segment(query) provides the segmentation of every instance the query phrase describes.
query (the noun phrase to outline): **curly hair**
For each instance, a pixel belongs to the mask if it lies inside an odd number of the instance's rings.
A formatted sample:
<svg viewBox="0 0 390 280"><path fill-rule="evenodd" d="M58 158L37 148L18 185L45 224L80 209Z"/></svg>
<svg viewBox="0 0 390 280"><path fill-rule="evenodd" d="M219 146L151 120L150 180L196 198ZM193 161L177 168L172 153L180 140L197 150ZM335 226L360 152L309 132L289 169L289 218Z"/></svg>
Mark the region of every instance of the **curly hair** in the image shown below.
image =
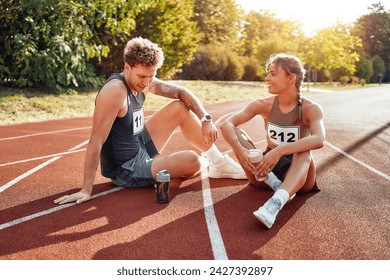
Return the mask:
<svg viewBox="0 0 390 280"><path fill-rule="evenodd" d="M297 90L298 94L300 94L302 84L304 80L306 71L305 70L299 58L293 55L288 54L284 53L278 53L280 54L272 55L270 57L266 63L266 71L268 72L271 64L279 65L290 75L291 75L295 76L296 80L295 81L295 86Z"/></svg>
<svg viewBox="0 0 390 280"><path fill-rule="evenodd" d="M137 37L129 40L126 45L124 51L124 62L128 64L133 67L139 64L147 67L154 66L158 69L162 66L164 59L164 55L162 49L156 44L147 39L141 37Z"/></svg>

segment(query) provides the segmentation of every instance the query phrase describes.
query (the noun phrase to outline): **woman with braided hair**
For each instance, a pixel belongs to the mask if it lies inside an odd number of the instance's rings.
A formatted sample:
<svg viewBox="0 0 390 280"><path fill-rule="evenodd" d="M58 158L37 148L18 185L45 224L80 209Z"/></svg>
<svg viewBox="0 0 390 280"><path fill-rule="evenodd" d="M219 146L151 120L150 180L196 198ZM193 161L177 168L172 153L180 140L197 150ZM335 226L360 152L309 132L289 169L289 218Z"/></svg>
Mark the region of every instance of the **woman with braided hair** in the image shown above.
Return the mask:
<svg viewBox="0 0 390 280"><path fill-rule="evenodd" d="M298 192L307 192L311 190L318 190L316 183L316 167L310 150L321 148L325 140L325 130L323 122L323 111L320 105L302 97L300 93L301 86L306 72L297 56L281 53L270 57L266 64L267 76L265 80L268 86L268 91L271 96L254 100L247 107L233 115L221 125L222 134L233 150L244 170L250 183L256 186L264 186L264 182L268 185L274 190L274 194L266 203L253 213L257 219L269 228L271 228L279 212L288 201ZM237 127L247 122L258 115L264 119L267 141L267 146L262 159L259 163L253 164L248 157L248 149L256 148L248 135ZM268 175L267 179L263 182L257 181L254 175Z"/></svg>

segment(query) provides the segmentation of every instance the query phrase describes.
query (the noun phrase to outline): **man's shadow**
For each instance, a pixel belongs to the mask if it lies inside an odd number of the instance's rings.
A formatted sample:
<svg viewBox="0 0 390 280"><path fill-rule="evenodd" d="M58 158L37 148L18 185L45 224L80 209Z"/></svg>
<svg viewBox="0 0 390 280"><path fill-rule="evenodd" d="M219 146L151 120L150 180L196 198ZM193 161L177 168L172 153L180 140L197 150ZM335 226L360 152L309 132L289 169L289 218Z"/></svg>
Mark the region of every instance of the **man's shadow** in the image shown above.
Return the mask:
<svg viewBox="0 0 390 280"><path fill-rule="evenodd" d="M96 198L78 205L74 205L52 212L49 210L58 207L53 200L63 195L77 191L77 189L66 191L66 192L43 198L0 211L0 217L2 217L2 223L16 221L32 213L37 213L37 208L46 209L49 213L41 216L34 217L26 221L14 224L0 230L0 256L4 256L15 253L20 253L22 257L24 251L38 248L69 241L74 241L87 239L93 236L120 229L126 227L135 223L147 216L155 214L167 207L168 204L157 204L154 187L144 188L120 189L102 197ZM201 191L201 184L197 181L191 182L188 186L180 187L181 182L172 182L171 199L174 199L176 195L182 194L186 192ZM109 190L115 187L112 183L104 183L95 185L93 195L99 194L102 190L104 191ZM89 225L102 218L107 222L98 224L94 228ZM64 259L84 258L83 257L64 255L58 254ZM44 256L41 256L37 259L48 259Z"/></svg>

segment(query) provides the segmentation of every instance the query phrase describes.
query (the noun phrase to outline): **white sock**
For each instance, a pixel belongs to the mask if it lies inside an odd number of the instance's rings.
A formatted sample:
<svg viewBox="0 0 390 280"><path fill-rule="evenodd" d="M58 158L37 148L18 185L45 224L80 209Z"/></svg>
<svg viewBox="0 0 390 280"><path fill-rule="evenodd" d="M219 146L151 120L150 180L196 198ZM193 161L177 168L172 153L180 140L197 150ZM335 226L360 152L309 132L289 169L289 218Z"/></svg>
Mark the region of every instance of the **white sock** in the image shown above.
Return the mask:
<svg viewBox="0 0 390 280"><path fill-rule="evenodd" d="M223 161L224 160L224 156L223 155L216 146L214 143L208 150L202 153L202 156L206 157L208 159L215 164L217 164Z"/></svg>
<svg viewBox="0 0 390 280"><path fill-rule="evenodd" d="M282 209L284 205L285 205L289 198L289 193L284 189L280 189L274 193L273 198L276 198L280 200L282 204L281 209Z"/></svg>
<svg viewBox="0 0 390 280"><path fill-rule="evenodd" d="M275 190L275 184L277 183L279 185L281 184L281 180L278 179L276 175L272 172L271 171L268 175L268 177L264 182L274 190Z"/></svg>

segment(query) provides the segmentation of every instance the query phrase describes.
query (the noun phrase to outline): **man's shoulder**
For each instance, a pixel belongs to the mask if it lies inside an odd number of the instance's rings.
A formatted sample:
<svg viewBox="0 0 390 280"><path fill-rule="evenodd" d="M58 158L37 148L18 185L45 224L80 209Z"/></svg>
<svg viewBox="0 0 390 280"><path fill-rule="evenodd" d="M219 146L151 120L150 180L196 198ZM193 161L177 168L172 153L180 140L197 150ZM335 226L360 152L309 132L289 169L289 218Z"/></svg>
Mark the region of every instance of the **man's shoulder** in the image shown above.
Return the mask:
<svg viewBox="0 0 390 280"><path fill-rule="evenodd" d="M115 92L123 94L124 93L122 92L127 93L127 91L126 87L123 82L119 79L114 78L114 79L109 80L102 88L100 91L103 92Z"/></svg>

